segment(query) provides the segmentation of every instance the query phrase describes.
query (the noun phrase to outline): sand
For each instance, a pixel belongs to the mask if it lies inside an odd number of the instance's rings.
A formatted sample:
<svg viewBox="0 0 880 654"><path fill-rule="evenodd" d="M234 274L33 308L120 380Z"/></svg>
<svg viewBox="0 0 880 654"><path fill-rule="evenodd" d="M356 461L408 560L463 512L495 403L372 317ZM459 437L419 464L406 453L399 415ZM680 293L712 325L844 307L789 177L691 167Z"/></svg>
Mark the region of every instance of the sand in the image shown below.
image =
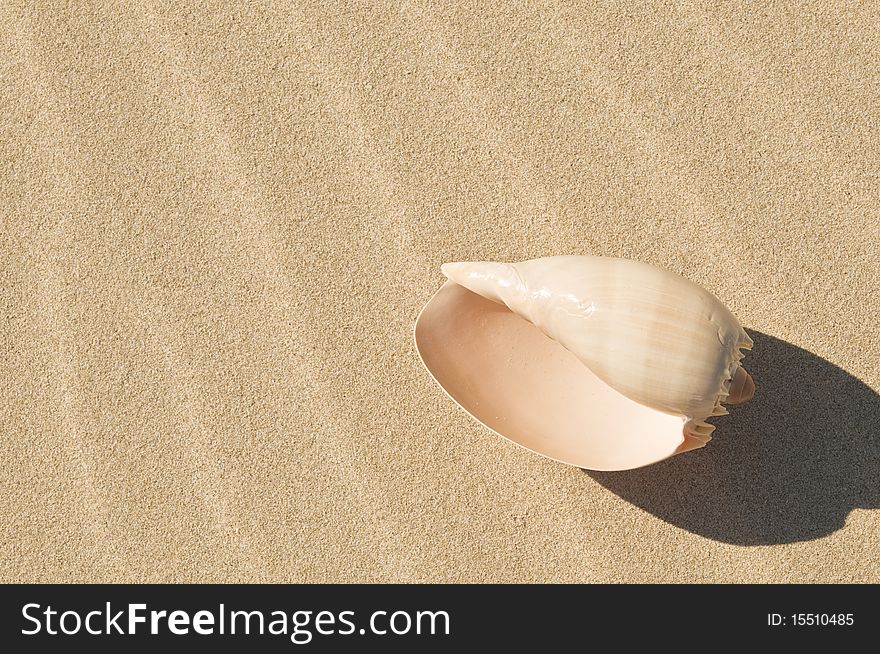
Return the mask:
<svg viewBox="0 0 880 654"><path fill-rule="evenodd" d="M799 582L880 581L880 129L880 13L841 2L754 5L599 3L561 9L554 3L472 3L72 3L66 6L10 2L0 8L0 475L0 581ZM721 419L710 447L641 471L589 474L530 454L479 426L443 394L417 358L411 334L417 313L441 283L440 263L465 259L513 260L568 253L632 257L674 270L707 287L729 305L757 341L746 362L758 385L756 400Z"/></svg>

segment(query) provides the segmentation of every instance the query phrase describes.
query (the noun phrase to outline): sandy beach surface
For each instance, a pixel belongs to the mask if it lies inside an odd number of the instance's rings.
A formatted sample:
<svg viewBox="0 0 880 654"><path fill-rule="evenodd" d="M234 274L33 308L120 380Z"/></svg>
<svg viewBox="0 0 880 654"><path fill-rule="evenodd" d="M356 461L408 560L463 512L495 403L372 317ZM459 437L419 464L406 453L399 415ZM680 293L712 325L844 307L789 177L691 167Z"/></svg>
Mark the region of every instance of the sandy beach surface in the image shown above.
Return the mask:
<svg viewBox="0 0 880 654"><path fill-rule="evenodd" d="M880 582L880 12L870 3L628 3L398 3L268 2L12 3L0 6L0 581L259 581ZM415 317L442 281L439 264L452 260L520 260L554 253L632 257L674 270L703 285L729 305L756 341L745 363L759 388L754 401L721 418L710 446L648 468L624 473L589 473L532 455L479 426L443 394L417 359L412 336Z"/></svg>

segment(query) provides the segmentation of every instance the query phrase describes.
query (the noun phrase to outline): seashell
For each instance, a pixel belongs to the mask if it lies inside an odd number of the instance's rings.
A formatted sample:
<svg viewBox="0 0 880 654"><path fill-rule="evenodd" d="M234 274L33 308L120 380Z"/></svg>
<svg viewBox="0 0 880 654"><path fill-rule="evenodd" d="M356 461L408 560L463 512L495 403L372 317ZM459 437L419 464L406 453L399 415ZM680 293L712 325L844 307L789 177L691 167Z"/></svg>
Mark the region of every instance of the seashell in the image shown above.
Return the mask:
<svg viewBox="0 0 880 654"><path fill-rule="evenodd" d="M427 369L446 392L479 422L521 446L559 461L593 470L622 470L648 465L678 453L705 446L714 428L706 419L728 413L724 405L747 401L754 394L754 382L741 365L742 349L750 350L753 343L731 312L711 293L679 275L633 260L584 256L555 256L516 263L476 262L447 263L441 268L448 280L422 310L415 327L416 347Z"/></svg>

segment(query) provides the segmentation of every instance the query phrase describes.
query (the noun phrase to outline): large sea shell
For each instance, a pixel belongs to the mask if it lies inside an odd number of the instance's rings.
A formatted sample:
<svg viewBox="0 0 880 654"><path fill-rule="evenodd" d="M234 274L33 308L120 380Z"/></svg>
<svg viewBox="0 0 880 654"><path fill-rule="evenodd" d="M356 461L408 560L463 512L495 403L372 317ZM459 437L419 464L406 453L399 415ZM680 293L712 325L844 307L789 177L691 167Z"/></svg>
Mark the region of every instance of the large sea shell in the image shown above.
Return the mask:
<svg viewBox="0 0 880 654"><path fill-rule="evenodd" d="M722 403L737 403L751 398L755 385L740 364L743 349L750 349L753 343L731 312L714 295L679 275L635 260L561 255L517 263L471 262L445 264L441 269L449 280L423 309L416 324L416 346L427 368L451 397L483 424L524 447L572 465L599 470L617 470L642 466L706 444L714 427L705 419L727 413Z"/></svg>

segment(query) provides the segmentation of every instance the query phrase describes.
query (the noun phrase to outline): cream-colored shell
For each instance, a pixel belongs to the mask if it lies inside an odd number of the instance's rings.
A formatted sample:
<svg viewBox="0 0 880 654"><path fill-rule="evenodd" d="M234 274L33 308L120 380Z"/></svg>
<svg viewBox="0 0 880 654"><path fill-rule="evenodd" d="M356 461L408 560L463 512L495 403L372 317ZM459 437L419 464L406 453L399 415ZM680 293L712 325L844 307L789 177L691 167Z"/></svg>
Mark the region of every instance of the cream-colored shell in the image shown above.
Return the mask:
<svg viewBox="0 0 880 654"><path fill-rule="evenodd" d="M664 412L687 417L686 430L693 436L706 441L714 428L705 421L706 417L728 413L721 404L726 398L742 357L740 349L751 349L752 341L729 310L711 293L677 274L641 262L615 258L580 256L554 256L517 263L469 262L444 264L442 271L449 279L484 297L503 304L567 348L607 384L630 399Z"/></svg>

